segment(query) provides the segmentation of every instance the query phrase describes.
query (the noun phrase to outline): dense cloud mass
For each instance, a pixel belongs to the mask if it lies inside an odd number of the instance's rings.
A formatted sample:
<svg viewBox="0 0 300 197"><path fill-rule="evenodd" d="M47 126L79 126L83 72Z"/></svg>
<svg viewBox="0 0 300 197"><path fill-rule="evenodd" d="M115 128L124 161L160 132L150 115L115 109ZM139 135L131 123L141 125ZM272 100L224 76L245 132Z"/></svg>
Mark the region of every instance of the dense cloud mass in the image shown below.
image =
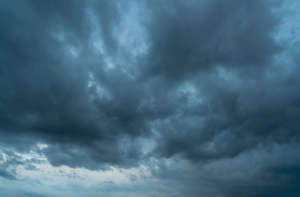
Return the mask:
<svg viewBox="0 0 300 197"><path fill-rule="evenodd" d="M284 9L285 3L274 0L226 0L182 1L178 0L156 1L55 0L51 1L23 0L16 2L0 1L0 92L0 144L6 154L0 154L0 176L9 180L18 180L17 173L13 167L23 162L14 151L28 153L43 144L39 152L45 156L53 166L79 167L94 170L116 167L127 169L143 164L148 166L155 177L171 188L179 188L169 196L264 197L295 196L300 195L300 157L297 153L300 147L299 121L300 113L300 73L299 44L297 27L291 27L291 21ZM2 155L10 155L12 159L7 159Z"/></svg>

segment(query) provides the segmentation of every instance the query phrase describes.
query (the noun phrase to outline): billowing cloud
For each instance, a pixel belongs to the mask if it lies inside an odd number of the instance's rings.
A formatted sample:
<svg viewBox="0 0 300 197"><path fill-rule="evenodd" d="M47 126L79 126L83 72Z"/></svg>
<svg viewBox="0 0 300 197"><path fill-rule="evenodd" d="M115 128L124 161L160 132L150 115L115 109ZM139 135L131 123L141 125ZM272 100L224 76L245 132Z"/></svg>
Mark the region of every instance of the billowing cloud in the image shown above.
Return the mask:
<svg viewBox="0 0 300 197"><path fill-rule="evenodd" d="M150 37L152 45L149 64L150 70L155 74L177 79L199 71L205 71L213 69L219 65L226 67L232 67L237 69L262 67L279 48L272 38L272 34L278 22L272 13L272 2L268 1L243 1L231 0L226 2L212 1L192 1L186 2L178 1L155 3L150 4L153 13L153 17L150 24Z"/></svg>
<svg viewBox="0 0 300 197"><path fill-rule="evenodd" d="M146 196L200 196L243 196L247 197L278 196L299 196L299 157L295 150L299 148L300 85L299 70L299 26L294 19L300 6L295 1L290 5L273 0L186 1L170 0L161 2L143 1L57 1L45 2L25 0L17 4L5 0L0 3L0 37L1 41L0 52L0 140L1 150L0 177L19 182L21 175L16 166L23 166L36 172L36 160L20 159L21 155L37 152L54 168L63 167L99 171L114 168L128 170L145 166L152 174L135 188L127 186L124 190L149 192ZM130 184L139 176L133 175ZM45 196L54 196L59 194L49 193ZM152 183L146 190L145 183ZM166 183L166 187L155 186ZM150 189L158 192L149 194Z"/></svg>

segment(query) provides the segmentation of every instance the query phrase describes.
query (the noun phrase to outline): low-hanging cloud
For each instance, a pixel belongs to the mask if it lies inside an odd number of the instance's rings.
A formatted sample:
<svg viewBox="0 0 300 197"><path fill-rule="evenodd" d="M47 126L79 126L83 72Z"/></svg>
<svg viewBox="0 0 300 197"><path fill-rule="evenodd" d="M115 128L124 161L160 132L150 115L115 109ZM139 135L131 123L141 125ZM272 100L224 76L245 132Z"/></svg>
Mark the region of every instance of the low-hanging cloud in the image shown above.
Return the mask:
<svg viewBox="0 0 300 197"><path fill-rule="evenodd" d="M113 166L128 168L144 163L151 165L150 159L178 159L186 161L195 167L189 174L193 181L201 180L202 174L195 171L210 165L221 171L226 169L228 160L250 160L249 154L266 155L267 150L274 151L278 146L281 155L299 145L299 124L300 106L298 45L282 43L290 41L276 38L282 27L281 4L274 0L260 1L233 0L225 1L165 1L161 2L139 1L43 1L21 1L16 5L8 1L0 2L1 45L0 50L0 126L1 144L24 152L32 150L38 144L48 144L41 151L54 166L82 167L95 170ZM277 159L268 158L264 164L260 157L261 164L254 177L262 180L262 184L255 184L253 179L243 178L248 185L242 189L233 186L238 180L228 177L228 183L222 178L213 176L210 171L205 175L214 180L215 191L222 191L224 196L268 196L299 195L299 190L295 187L299 181L299 159L295 153L285 158L291 163L283 164ZM155 175L166 178L172 170L165 167ZM280 186L266 184L271 176L280 179ZM194 184L190 184L190 196L197 196L200 192ZM0 172L0 176L15 179L4 167ZM237 161L236 168L243 169Z"/></svg>

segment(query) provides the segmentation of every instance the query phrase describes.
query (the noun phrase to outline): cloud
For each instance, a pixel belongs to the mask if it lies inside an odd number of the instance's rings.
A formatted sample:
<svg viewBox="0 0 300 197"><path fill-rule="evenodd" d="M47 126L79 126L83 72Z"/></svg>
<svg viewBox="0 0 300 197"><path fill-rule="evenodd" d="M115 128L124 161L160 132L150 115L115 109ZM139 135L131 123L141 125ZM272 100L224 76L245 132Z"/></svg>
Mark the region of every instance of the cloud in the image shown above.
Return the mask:
<svg viewBox="0 0 300 197"><path fill-rule="evenodd" d="M24 154L37 149L53 166L65 165L72 168L86 168L91 170L108 169L112 166L120 168L131 168L143 164L160 170L152 172L161 180L166 180L171 189L181 184L176 195L200 196L201 192L194 183L199 181L210 189L201 191L208 195L221 196L279 196L289 192L292 197L300 193L295 184L299 182L299 159L292 149L299 146L298 118L300 114L299 67L297 31L292 23L285 4L270 0L191 1L187 2L179 1L150 2L146 1L61 1L41 2L21 1L17 6L8 1L0 2L0 38L2 42L0 49L0 125L1 145ZM16 164L1 164L0 176L11 179L16 176L6 169ZM179 174L188 173L182 181L174 181L177 172L163 162L173 162ZM249 175L243 166L252 160L259 161L259 166L248 165L255 172ZM234 170L229 167L231 162L243 176L234 176ZM221 174L229 170L233 173L221 177L214 174L212 168ZM286 159L287 163L282 163L275 152ZM276 179L279 184L267 185ZM273 158L266 156L269 150ZM41 144L46 144L41 148L36 148ZM152 160L161 162L153 164ZM8 155L15 156L11 151Z"/></svg>
<svg viewBox="0 0 300 197"><path fill-rule="evenodd" d="M93 31L89 17L89 11L94 9L102 15L96 18L103 28L104 39L107 43L111 36L111 26L114 21L107 21L104 17L117 18L118 14L113 11L116 3L75 2L71 4L59 1L48 3L41 3L33 1L27 1L17 7L8 2L2 2L4 16L0 23L8 28L0 33L3 41L1 72L1 91L6 93L1 98L1 132L6 136L7 142L11 140L14 146L29 147L39 141L44 141L50 144L49 149L60 149L56 154L48 150L49 158L55 163L71 162L73 157L80 158L83 154L92 161L99 160L105 163L118 163L130 157L136 157L134 152L128 154L123 151L119 141L124 137L134 135L124 128L124 134L119 127L126 123L126 117L121 120L116 117L112 117L113 109L100 109L96 104L92 96L94 89L90 87L92 67L86 60L83 54L79 52L88 53L89 42L93 42L91 35ZM102 59L101 55L94 55L92 60ZM65 160L60 161L60 155L66 155ZM15 142L23 137L22 143ZM112 48L111 40L107 46ZM75 57L78 50L79 57ZM101 70L101 64L97 65Z"/></svg>
<svg viewBox="0 0 300 197"><path fill-rule="evenodd" d="M2 177L10 180L14 180L17 178L15 176L10 173L6 171L1 169L0 172L0 177Z"/></svg>
<svg viewBox="0 0 300 197"><path fill-rule="evenodd" d="M195 1L186 2L178 1L156 3L149 3L152 11L152 19L149 26L151 47L151 52L147 66L152 74L161 75L174 80L183 78L187 75L205 71L212 70L219 65L226 67L231 67L237 69L262 67L269 62L271 57L279 50L279 46L274 42L272 35L278 22L276 17L272 13L272 2L268 1L240 1L233 0L225 2L211 1L203 1L199 2Z"/></svg>

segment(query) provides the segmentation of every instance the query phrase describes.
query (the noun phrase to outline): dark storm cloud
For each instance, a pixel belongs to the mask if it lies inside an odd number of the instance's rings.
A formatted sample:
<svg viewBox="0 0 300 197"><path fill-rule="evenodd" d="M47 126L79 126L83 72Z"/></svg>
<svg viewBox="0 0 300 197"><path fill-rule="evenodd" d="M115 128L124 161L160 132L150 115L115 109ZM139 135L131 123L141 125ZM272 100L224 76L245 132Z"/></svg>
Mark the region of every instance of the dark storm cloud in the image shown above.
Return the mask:
<svg viewBox="0 0 300 197"><path fill-rule="evenodd" d="M95 32L103 39L104 47L108 54L113 53L116 48L116 41L112 35L113 27L117 25L119 20L119 11L117 2L86 2L76 1L69 3L62 1L43 3L35 1L23 1L17 7L8 2L2 2L2 10L1 25L7 28L0 30L3 43L1 49L1 89L2 93L0 105L1 111L1 130L3 134L2 143L19 147L20 150L28 150L38 142L50 143L45 152L52 164L66 164L72 166L85 166L91 168L98 168L103 166L107 163L125 166L134 164L140 156L139 149L134 141L135 137L147 135L147 120L163 116L170 111L169 107L160 107L160 102L169 102L162 96L162 101L154 101L158 110L154 110L144 104L149 96L160 84L156 80L139 85L130 79L127 74L119 70L105 71L104 55L96 53L92 46ZM108 96L100 99L98 87L92 83L99 83ZM78 50L78 57L73 57L72 50ZM92 25L100 25L100 32L96 31Z"/></svg>
<svg viewBox="0 0 300 197"><path fill-rule="evenodd" d="M247 182L247 178L245 178L238 183L233 181L231 183L229 182L223 184L224 192L229 196L264 197L268 197L275 196L277 197L286 195L291 196L298 196L300 192L298 186L300 181L299 176L299 157L297 151L293 150L289 148L288 152L278 151L278 159L273 161L268 161L268 157L264 162L268 165L260 163L256 166L266 165L261 168L255 179ZM289 146L294 148L299 149L299 143L297 147L290 144ZM269 154L274 154L274 152L270 151ZM288 160L282 161L284 158ZM290 152L295 152L291 155Z"/></svg>
<svg viewBox="0 0 300 197"><path fill-rule="evenodd" d="M274 41L279 16L273 15L274 1L228 1L224 2L214 1L188 2L172 1L172 3L150 4L151 10L154 16L149 26L151 45L149 57L149 73L164 77L168 80L181 79L188 84L186 88L193 88L197 94L177 92L173 98L177 110L166 118L155 119L153 126L160 136L158 140L161 145L157 147L157 152L165 156L180 154L192 160L199 161L235 156L242 152L261 144L278 143L288 143L292 141L298 141L297 123L296 118L299 114L298 69L293 75L281 76L279 71L274 70L274 55L278 54L281 47ZM201 101L192 101L192 96L200 97ZM188 102L194 102L191 106Z"/></svg>
<svg viewBox="0 0 300 197"><path fill-rule="evenodd" d="M164 184L170 184L170 188L177 188L176 191L179 195L185 195L194 197L201 195L222 197L226 196L243 196L247 197L268 196L283 196L284 193L290 196L296 196L300 194L297 185L299 182L299 178L297 170L295 166L299 165L300 158L298 155L299 144L287 144L285 145L278 145L265 147L261 146L253 150L244 152L233 158L220 159L198 166L190 162L183 160L178 157L171 161L164 163L164 159L159 163L160 167L155 167L152 169L154 174L157 175Z"/></svg>
<svg viewBox="0 0 300 197"><path fill-rule="evenodd" d="M114 117L110 117L110 109L98 109L91 97L92 91L88 86L89 72L92 66L81 57L75 62L68 51L73 47L85 51L89 48L92 30L87 12L94 9L102 15L96 16L103 29L104 36L109 48L113 46L113 41L107 42L111 39L112 22L118 18L115 2L88 2L76 1L69 3L62 1L53 1L43 3L39 1L21 1L19 6L3 1L1 5L1 26L6 27L1 29L1 66L0 70L1 76L1 116L0 120L3 139L2 143L27 148L39 141L51 144L48 150L56 150L57 152L46 151L51 162L59 164L66 162L72 166L78 166L77 159L85 155L87 161L79 165L89 166L89 160L102 161L97 165L102 166L101 162L118 163L136 156L134 150L127 154L119 145L120 135L131 135L130 131L121 131L124 117L120 120ZM100 55L92 58L101 59Z"/></svg>
<svg viewBox="0 0 300 197"><path fill-rule="evenodd" d="M155 74L162 75L172 79L182 78L191 73L212 69L218 65L237 68L254 67L252 68L260 67L269 61L271 56L279 49L272 39L272 34L277 23L276 17L271 12L272 2L268 1L252 1L240 0L221 1L214 0L212 1L173 1L153 2L149 3L154 16L150 24L151 56L150 54L149 70Z"/></svg>
<svg viewBox="0 0 300 197"><path fill-rule="evenodd" d="M264 150L277 145L290 147L291 144L299 144L299 134L300 98L299 61L296 54L286 66L275 58L288 49L273 38L280 29L280 17L274 10L275 6L279 6L276 1L244 0L235 0L223 1L171 1L155 2L145 1L140 3L120 1L53 1L49 2L33 1L20 1L18 7L7 1L0 2L0 37L1 41L0 54L0 122L1 144L25 151L32 149L39 143L45 143L49 146L42 151L53 165L64 165L94 169L115 165L123 167L131 167L151 156L159 158L173 158L177 157L188 160L197 167L230 159L234 159L261 148ZM228 184L214 177L208 178L215 180L214 184L227 196L270 196L275 193L279 196L284 193L294 196L300 193L296 186L299 181L299 161L292 154L285 159L292 161L287 165L282 165L278 160L274 161L276 165L262 165L255 177L263 181L259 188L252 179L247 187L235 187L231 185L239 181L228 179ZM133 4L146 12L139 19L145 31L143 38L148 47L139 58L133 54L134 49L125 51L118 36L122 36L120 29ZM148 147L138 142L139 138L147 138L155 144L154 149L145 153L141 150ZM280 186L267 186L270 177L281 177ZM200 174L194 173L191 183L201 179ZM0 176L8 176L4 168L0 172ZM202 191L194 188L194 197ZM169 169L165 169L158 176L163 176ZM186 178L183 182L188 186L190 179ZM297 46L293 46L293 53L297 53ZM126 26L125 32L131 28ZM122 39L129 42L127 37ZM115 65L109 68L110 63Z"/></svg>
<svg viewBox="0 0 300 197"><path fill-rule="evenodd" d="M278 78L272 79L254 79L257 81L252 81L248 78L240 79L235 79L236 84L229 83L225 80L216 76L211 79L197 80L198 87L205 86L208 90L210 95L206 94L207 98L203 98L200 104L197 104L177 115L158 122L154 127L158 130L165 130L161 133L162 147L158 147L158 152L168 156L175 154L183 154L187 157L193 160L198 160L219 158L226 157L233 157L248 149L255 148L257 145L273 143L282 143L299 142L299 137L298 130L299 124L296 118L300 115L299 106L300 93L298 89L300 82L298 79L298 73L293 76L289 76L278 81ZM204 83L210 83L209 85Z"/></svg>

